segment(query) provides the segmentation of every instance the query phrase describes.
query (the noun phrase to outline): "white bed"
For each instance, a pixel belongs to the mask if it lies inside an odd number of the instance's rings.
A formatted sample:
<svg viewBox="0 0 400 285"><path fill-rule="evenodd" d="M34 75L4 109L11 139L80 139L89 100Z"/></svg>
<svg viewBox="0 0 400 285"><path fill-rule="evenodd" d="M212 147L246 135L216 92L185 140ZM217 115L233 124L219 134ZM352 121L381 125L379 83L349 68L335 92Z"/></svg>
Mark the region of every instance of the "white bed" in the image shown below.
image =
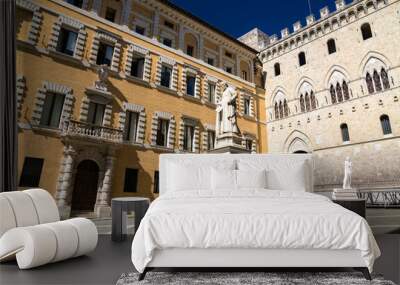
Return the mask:
<svg viewBox="0 0 400 285"><path fill-rule="evenodd" d="M368 224L362 217L335 204L326 197L311 193L313 189L312 171L313 165L311 155L230 155L226 154L210 155L190 155L168 154L160 156L160 197L153 202L137 230L132 246L132 262L143 278L147 270L157 267L238 267L348 267L361 268L366 278L370 278L369 273L372 269L374 261L380 253Z"/></svg>

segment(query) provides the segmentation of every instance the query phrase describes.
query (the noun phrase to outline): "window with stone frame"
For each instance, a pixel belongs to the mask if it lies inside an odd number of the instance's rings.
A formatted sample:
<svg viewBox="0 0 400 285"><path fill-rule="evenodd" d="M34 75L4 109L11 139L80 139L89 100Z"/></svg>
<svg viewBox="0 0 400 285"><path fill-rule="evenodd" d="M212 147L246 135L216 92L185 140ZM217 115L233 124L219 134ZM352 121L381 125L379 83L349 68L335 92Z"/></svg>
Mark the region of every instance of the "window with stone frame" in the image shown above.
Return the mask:
<svg viewBox="0 0 400 285"><path fill-rule="evenodd" d="M248 80L247 71L244 71L243 69L242 74L242 79L246 80L247 81Z"/></svg>
<svg viewBox="0 0 400 285"><path fill-rule="evenodd" d="M64 122L70 119L72 115L72 111L74 103L74 97L72 93L72 89L66 86L56 83L52 82L44 81L41 88L38 89L38 94L37 92L32 115L32 125L48 127L53 128L61 128Z"/></svg>
<svg viewBox="0 0 400 285"><path fill-rule="evenodd" d="M113 58L114 48L113 46L104 42L100 42L96 60L96 64L99 65L104 65L111 66L112 58Z"/></svg>
<svg viewBox="0 0 400 285"><path fill-rule="evenodd" d="M22 13L27 14L28 17L25 19L27 24L27 35L21 35L17 34L18 38L22 37L22 40L32 45L36 45L38 41L43 20L42 8L38 5L32 1L16 0L16 6L20 9L16 9L16 13ZM21 17L17 17L16 21L19 21ZM17 22L18 25L21 22Z"/></svg>
<svg viewBox="0 0 400 285"><path fill-rule="evenodd" d="M145 58L144 56L137 55L133 55L131 65L130 75L137 78L143 79L144 72Z"/></svg>
<svg viewBox="0 0 400 285"><path fill-rule="evenodd" d="M232 74L233 72L233 70L231 66L226 66L225 69L226 72Z"/></svg>
<svg viewBox="0 0 400 285"><path fill-rule="evenodd" d="M385 114L380 117L380 120L383 133L383 135L387 135L392 134L392 132L390 120L388 115Z"/></svg>
<svg viewBox="0 0 400 285"><path fill-rule="evenodd" d="M187 74L186 77L186 95L193 96L194 98L196 91L196 76L189 74Z"/></svg>
<svg viewBox="0 0 400 285"><path fill-rule="evenodd" d="M361 27L361 32L363 40L368 40L366 39L372 38L372 32L371 27L369 23L364 23Z"/></svg>
<svg viewBox="0 0 400 285"><path fill-rule="evenodd" d="M342 138L342 141L345 142L349 142L350 140L349 132L348 127L349 126L345 123L341 124L340 126Z"/></svg>
<svg viewBox="0 0 400 285"><path fill-rule="evenodd" d="M119 72L119 66L121 51L121 46L120 39L115 35L101 31L96 33L92 43L92 48L90 58L90 63L94 65L105 65L109 66L111 71Z"/></svg>
<svg viewBox="0 0 400 285"><path fill-rule="evenodd" d="M279 76L281 73L280 65L279 63L275 63L274 66L274 72L275 76Z"/></svg>
<svg viewBox="0 0 400 285"><path fill-rule="evenodd" d="M102 126L103 124L106 107L106 104L98 103L90 100L89 105L87 119L87 123L97 126Z"/></svg>
<svg viewBox="0 0 400 285"><path fill-rule="evenodd" d="M116 14L117 11L115 9L110 7L106 7L105 15L105 19L112 22L115 22Z"/></svg>
<svg viewBox="0 0 400 285"><path fill-rule="evenodd" d="M215 131L213 130L207 130L207 150L209 151L214 149L215 147Z"/></svg>
<svg viewBox="0 0 400 285"><path fill-rule="evenodd" d="M328 54L332 54L336 52L336 44L334 39L329 39L327 42Z"/></svg>
<svg viewBox="0 0 400 285"><path fill-rule="evenodd" d="M279 111L279 117L282 118L284 117L284 113L282 101L280 101L278 106L280 107L278 107Z"/></svg>
<svg viewBox="0 0 400 285"><path fill-rule="evenodd" d="M288 107L287 101L288 100L284 99L283 107L284 111L284 116L287 117L289 116L289 113L290 111Z"/></svg>
<svg viewBox="0 0 400 285"><path fill-rule="evenodd" d="M305 99L305 105L307 113L309 111L311 111L311 104L310 100L309 95L307 92L304 97Z"/></svg>
<svg viewBox="0 0 400 285"><path fill-rule="evenodd" d="M128 46L127 53L127 58L125 68L125 74L128 78L133 77L150 83L151 70L151 66L152 60L149 50L133 44Z"/></svg>
<svg viewBox="0 0 400 285"><path fill-rule="evenodd" d="M167 147L168 145L169 126L169 120L159 118L158 120L157 129L156 140L156 144L159 146Z"/></svg>
<svg viewBox="0 0 400 285"><path fill-rule="evenodd" d="M156 77L156 85L167 88L171 89L173 91L177 92L178 80L178 66L175 60L161 56L160 56L157 62ZM186 80L184 80L181 85L182 85L182 91L186 89ZM183 86L185 86L185 89L183 89Z"/></svg>
<svg viewBox="0 0 400 285"><path fill-rule="evenodd" d="M186 54L190 56L193 56L194 51L194 47L190 45L187 45L186 50Z"/></svg>
<svg viewBox="0 0 400 285"><path fill-rule="evenodd" d="M78 21L74 19L63 16L59 16L54 24L53 23L52 31L48 45L48 49L51 51L55 51L71 56L80 60L82 60L84 55L84 51L87 35L85 28L85 26Z"/></svg>
<svg viewBox="0 0 400 285"><path fill-rule="evenodd" d="M298 55L299 66L302 66L306 64L306 57L304 52L300 52Z"/></svg>
<svg viewBox="0 0 400 285"><path fill-rule="evenodd" d="M124 186L124 192L128 192L132 193L137 192L138 178L138 174L139 170L134 168L127 168L125 169Z"/></svg>
<svg viewBox="0 0 400 285"><path fill-rule="evenodd" d="M171 88L172 70L172 69L170 66L166 65L162 65L161 74L161 76L160 85L164 87Z"/></svg>
<svg viewBox="0 0 400 285"><path fill-rule="evenodd" d="M60 121L62 112L64 105L65 96L64 94L49 92L46 95L43 106L43 109L40 121L40 125L42 126L55 128L59 128L60 126Z"/></svg>
<svg viewBox="0 0 400 285"><path fill-rule="evenodd" d="M75 51L76 44L78 35L78 32L71 29L69 29L65 27L61 27L57 46L57 51L68 55L73 56Z"/></svg>
<svg viewBox="0 0 400 285"><path fill-rule="evenodd" d="M208 57L207 58L207 63L210 65L214 66L215 65L215 61L214 58Z"/></svg>
<svg viewBox="0 0 400 285"><path fill-rule="evenodd" d="M330 89L331 100L332 104L335 104L337 102L336 95L335 86L334 88L333 84L331 84Z"/></svg>
<svg viewBox="0 0 400 285"><path fill-rule="evenodd" d="M190 125L186 125L184 126L183 143L183 150L189 152L193 152L194 148L194 126Z"/></svg>
<svg viewBox="0 0 400 285"><path fill-rule="evenodd" d="M207 82L208 87L207 92L207 98L208 102L213 103L217 102L216 101L216 83L212 82Z"/></svg>
<svg viewBox="0 0 400 285"><path fill-rule="evenodd" d="M343 97L342 90L341 86L339 82L337 82L336 87L336 91L337 101L339 102L343 102Z"/></svg>
<svg viewBox="0 0 400 285"><path fill-rule="evenodd" d="M279 113L279 109L278 102L275 102L274 111L275 115L275 119L279 119L280 117Z"/></svg>
<svg viewBox="0 0 400 285"><path fill-rule="evenodd" d="M138 133L139 127L138 129L139 122L139 118L140 114L137 112L127 111L126 116L125 126L124 135L124 140L126 141L135 142L137 141Z"/></svg>
<svg viewBox="0 0 400 285"><path fill-rule="evenodd" d="M173 149L175 145L175 141L176 123L174 116L167 112L157 111L152 114L152 124L151 130L150 143L152 146L168 148L169 149Z"/></svg>
<svg viewBox="0 0 400 285"><path fill-rule="evenodd" d="M250 108L251 102L250 98L244 98L244 115L249 116L251 115L251 111Z"/></svg>
<svg viewBox="0 0 400 285"><path fill-rule="evenodd" d="M146 115L144 106L126 102L124 102L122 106L122 110L119 114L119 129L123 131L123 139L127 142L139 144L143 144L145 137Z"/></svg>

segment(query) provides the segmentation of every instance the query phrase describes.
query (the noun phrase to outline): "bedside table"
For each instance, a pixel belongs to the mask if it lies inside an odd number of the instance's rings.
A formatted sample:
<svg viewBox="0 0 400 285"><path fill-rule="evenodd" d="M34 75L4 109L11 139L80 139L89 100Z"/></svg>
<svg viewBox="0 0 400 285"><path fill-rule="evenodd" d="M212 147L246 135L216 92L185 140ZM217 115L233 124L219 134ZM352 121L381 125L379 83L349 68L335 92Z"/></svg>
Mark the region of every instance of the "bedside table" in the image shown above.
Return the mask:
<svg viewBox="0 0 400 285"><path fill-rule="evenodd" d="M366 200L364 199L352 199L350 200L331 200L335 203L338 204L347 209L356 213L362 217L365 218L366 216Z"/></svg>

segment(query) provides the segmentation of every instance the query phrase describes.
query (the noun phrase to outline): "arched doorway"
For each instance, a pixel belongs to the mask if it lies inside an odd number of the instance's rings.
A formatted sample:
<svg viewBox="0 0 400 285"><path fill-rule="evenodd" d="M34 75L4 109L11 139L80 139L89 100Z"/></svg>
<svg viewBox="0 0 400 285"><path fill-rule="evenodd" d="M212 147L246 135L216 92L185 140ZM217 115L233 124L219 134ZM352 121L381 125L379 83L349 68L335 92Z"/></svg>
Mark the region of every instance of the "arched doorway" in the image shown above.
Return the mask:
<svg viewBox="0 0 400 285"><path fill-rule="evenodd" d="M99 174L99 167L94 161L90 160L84 160L79 163L76 170L75 182L72 199L71 210L76 211L93 211L96 200L98 184Z"/></svg>

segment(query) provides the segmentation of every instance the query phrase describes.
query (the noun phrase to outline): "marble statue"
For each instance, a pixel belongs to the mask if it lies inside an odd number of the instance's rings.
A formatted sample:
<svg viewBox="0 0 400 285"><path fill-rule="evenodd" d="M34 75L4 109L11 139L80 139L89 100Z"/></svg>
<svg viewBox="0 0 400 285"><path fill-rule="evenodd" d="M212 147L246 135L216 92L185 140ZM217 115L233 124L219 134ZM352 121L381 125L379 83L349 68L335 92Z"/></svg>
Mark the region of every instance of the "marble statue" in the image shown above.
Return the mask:
<svg viewBox="0 0 400 285"><path fill-rule="evenodd" d="M107 91L107 87L108 71L108 66L106 65L102 65L98 68L97 72L98 74L98 80L95 81L95 88L100 90L103 91Z"/></svg>
<svg viewBox="0 0 400 285"><path fill-rule="evenodd" d="M343 189L350 189L352 188L351 185L352 165L352 163L350 157L346 157L346 159L344 163L344 174L343 185Z"/></svg>
<svg viewBox="0 0 400 285"><path fill-rule="evenodd" d="M218 125L218 134L231 133L240 134L240 131L237 125L237 107L236 105L237 93L235 89L227 84L225 84L224 89L221 100L218 104L216 111L217 111Z"/></svg>

